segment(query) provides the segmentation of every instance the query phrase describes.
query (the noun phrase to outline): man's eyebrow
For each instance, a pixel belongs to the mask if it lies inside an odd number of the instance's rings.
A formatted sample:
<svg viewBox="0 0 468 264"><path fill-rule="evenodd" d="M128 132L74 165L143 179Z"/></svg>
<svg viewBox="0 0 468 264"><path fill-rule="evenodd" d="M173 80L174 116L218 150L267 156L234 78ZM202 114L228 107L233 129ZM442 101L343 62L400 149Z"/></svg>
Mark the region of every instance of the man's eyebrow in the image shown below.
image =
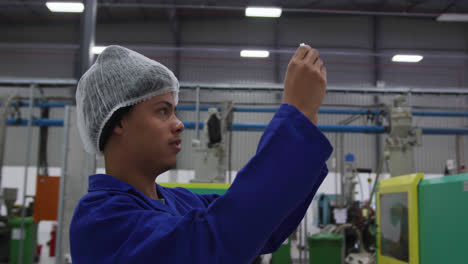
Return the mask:
<svg viewBox="0 0 468 264"><path fill-rule="evenodd" d="M166 101L159 101L155 103L155 105L162 104L160 103L166 104L169 108L173 109L174 108L174 111L175 109L175 108L170 102Z"/></svg>

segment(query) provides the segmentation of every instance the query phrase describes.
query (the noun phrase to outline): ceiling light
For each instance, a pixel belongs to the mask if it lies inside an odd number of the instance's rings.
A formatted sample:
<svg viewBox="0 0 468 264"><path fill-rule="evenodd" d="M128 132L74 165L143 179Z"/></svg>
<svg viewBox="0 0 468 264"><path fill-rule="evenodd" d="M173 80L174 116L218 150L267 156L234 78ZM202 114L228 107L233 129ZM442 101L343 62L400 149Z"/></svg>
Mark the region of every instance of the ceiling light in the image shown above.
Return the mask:
<svg viewBox="0 0 468 264"><path fill-rule="evenodd" d="M83 12L84 8L84 7L83 3L77 2L46 2L46 5L48 9L52 12L66 12L79 13Z"/></svg>
<svg viewBox="0 0 468 264"><path fill-rule="evenodd" d="M269 51L263 50L243 50L240 52L240 56L243 57L261 58L265 58L269 57Z"/></svg>
<svg viewBox="0 0 468 264"><path fill-rule="evenodd" d="M247 7L245 10L245 15L249 17L280 17L282 12L282 9L277 7Z"/></svg>
<svg viewBox="0 0 468 264"><path fill-rule="evenodd" d="M398 54L394 56L393 55L392 61L395 62L406 62L415 63L420 62L423 58L423 56L419 55L406 55Z"/></svg>
<svg viewBox="0 0 468 264"><path fill-rule="evenodd" d="M468 14L454 13L445 13L447 14L442 14L437 17L436 20L440 22L468 22Z"/></svg>
<svg viewBox="0 0 468 264"><path fill-rule="evenodd" d="M93 46L92 49L92 53L95 54L99 54L103 52L103 50L107 47L103 46Z"/></svg>

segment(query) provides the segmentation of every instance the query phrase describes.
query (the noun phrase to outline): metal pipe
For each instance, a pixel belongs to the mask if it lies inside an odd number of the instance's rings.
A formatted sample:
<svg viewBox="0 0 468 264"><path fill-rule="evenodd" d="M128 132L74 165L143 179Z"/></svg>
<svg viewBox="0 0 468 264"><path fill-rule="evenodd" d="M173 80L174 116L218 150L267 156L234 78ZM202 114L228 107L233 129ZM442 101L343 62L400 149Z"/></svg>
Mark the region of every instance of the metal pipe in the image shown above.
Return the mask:
<svg viewBox="0 0 468 264"><path fill-rule="evenodd" d="M47 108L62 108L68 105L72 105L72 103L64 102L49 102L45 103L36 103L32 106L34 107ZM27 102L14 102L10 104L13 107L29 107L29 103Z"/></svg>
<svg viewBox="0 0 468 264"><path fill-rule="evenodd" d="M303 221L301 221L299 225L299 229L298 231L299 235L298 240L299 244L298 242L299 258L299 263L303 264L302 263L302 253L303 255L302 247L302 243L303 227Z"/></svg>
<svg viewBox="0 0 468 264"><path fill-rule="evenodd" d="M427 127L423 127L421 128L424 135L464 135L468 134L468 128L439 128Z"/></svg>
<svg viewBox="0 0 468 264"><path fill-rule="evenodd" d="M200 133L199 131L200 127L199 123L200 125L200 87L197 87L196 90L196 103L195 107L196 115L196 121L195 123L196 137L199 141L200 139ZM201 127L203 127L202 125Z"/></svg>
<svg viewBox="0 0 468 264"><path fill-rule="evenodd" d="M379 134L387 132L386 126L371 126L349 125L319 125L317 126L322 132L333 133L356 133L375 134ZM425 127L421 127L423 134L428 135L468 135L468 128L443 128ZM255 131L262 132L269 124L254 123L233 123L233 131ZM63 120L57 119L33 119L33 126L56 126L58 127L63 126ZM9 119L6 124L22 126L27 125L30 119ZM196 122L188 121L183 122L185 129L196 129ZM205 123L201 122L198 122L198 129L203 129Z"/></svg>
<svg viewBox="0 0 468 264"><path fill-rule="evenodd" d="M27 124L26 148L25 161L24 166L25 166L24 170L23 181L23 196L21 212L20 238L19 250L18 255L18 264L22 264L23 258L24 236L25 238L24 229L24 220L26 211L25 209L26 201L26 197L28 174L28 169L30 162L30 153L32 137L32 125L33 110L34 94L35 84L31 84L29 94L29 101L30 105L28 110L28 114L29 120Z"/></svg>
<svg viewBox="0 0 468 264"><path fill-rule="evenodd" d="M371 94L407 94L410 92L414 95L418 94L451 95L468 95L468 89L464 88L446 88L442 89L426 88L389 87L384 88L368 87L341 87L328 85L327 90L328 93L348 93ZM260 84L256 85L234 84L220 84L181 82L180 85L180 89L195 89L198 87L199 89L216 90L225 90L262 91L266 92L275 91L283 92L284 88L282 84ZM76 85L78 80L72 79L58 79L36 78L12 78L0 77L0 85L28 85L32 83L39 85L64 86Z"/></svg>
<svg viewBox="0 0 468 264"><path fill-rule="evenodd" d="M4 157L5 146L6 132L6 122L5 122L8 116L8 108L10 101L14 98L14 95L4 97L4 104L0 111L0 204L3 204L1 197L2 191L2 172Z"/></svg>
<svg viewBox="0 0 468 264"><path fill-rule="evenodd" d="M232 152L233 154L232 147L232 139L233 135L232 130L232 126L231 128L228 132L228 157L229 155L228 162L228 183L231 184L232 184Z"/></svg>
<svg viewBox="0 0 468 264"><path fill-rule="evenodd" d="M306 213L304 217L304 224L305 222L304 229L304 243L303 247L304 251L304 260L308 261L307 253L308 255L307 238L308 235L307 230L307 224L308 226L307 220L307 216L309 211L310 205L309 206L306 211Z"/></svg>
<svg viewBox="0 0 468 264"><path fill-rule="evenodd" d="M353 115L381 115L385 114L385 110L371 109L361 109L357 110L351 109L336 109L326 108L324 109L319 109L319 114L330 114ZM445 112L423 111L414 111L411 113L415 116L421 116L444 117L468 117L468 112ZM235 107L234 110L236 112L245 112L268 113L276 113L279 108L278 107L266 108L257 108L239 107ZM188 105L182 105L177 107L178 110L185 111L192 111L196 109L196 107ZM199 111L206 111L212 106L201 106ZM215 105L211 107L216 107Z"/></svg>
<svg viewBox="0 0 468 264"><path fill-rule="evenodd" d="M455 139L455 143L456 165L456 174L461 173L461 171L460 169L462 164L461 153L461 149L462 149L464 144L462 139L463 139L461 135L456 135Z"/></svg>
<svg viewBox="0 0 468 264"><path fill-rule="evenodd" d="M428 58L440 58L462 60L468 58L468 55L462 50L445 51L433 50L396 49L380 49L377 51L365 48L350 48L346 47L336 48L319 47L314 47L319 50L321 55L355 56L362 57L391 57L396 54L403 53L416 53ZM186 45L181 46L147 45L134 45L126 44L125 46L133 50L139 51L143 53L164 51L162 52L172 51L179 52L183 51L196 52L220 52L237 54L244 48L237 46L220 45L216 46ZM9 48L34 50L55 49L70 50L69 53L76 53L80 45L69 44L43 43L13 43L0 43L0 48ZM270 48L270 46L260 45L245 45L245 47L256 49L262 49L267 50L271 53L276 55L283 54L294 54L297 47L293 46L281 48ZM100 46L106 46L113 43L101 43Z"/></svg>
<svg viewBox="0 0 468 264"><path fill-rule="evenodd" d="M441 117L468 117L468 112L442 112L418 111L414 111L412 112L413 116L422 116Z"/></svg>
<svg viewBox="0 0 468 264"><path fill-rule="evenodd" d="M424 94L447 95L468 95L468 89L459 88L453 89L448 88L446 89L416 88L396 87L377 88L375 87L349 87L327 86L327 92L332 93L336 92L340 93L347 92L345 93L374 94L372 93L381 94L407 94L410 92L413 94ZM260 84L256 85L234 84L224 84L194 83L184 82L180 84L181 89L196 89L197 86L201 89L216 90L221 90L260 91L268 92L271 91L278 91L282 92L284 89L283 85L279 84Z"/></svg>
<svg viewBox="0 0 468 264"><path fill-rule="evenodd" d="M66 106L64 113L64 130L62 148L61 174L60 180L59 199L58 217L57 226L57 242L55 246L55 251L57 254L55 261L55 264L60 264L63 257L62 254L62 247L61 249L62 241L62 227L63 223L64 201L65 187L68 167L67 169L68 149L69 142L70 124L70 106Z"/></svg>
<svg viewBox="0 0 468 264"><path fill-rule="evenodd" d="M78 80L74 79L65 79L43 78L24 78L4 77L0 77L0 85L31 85L32 83L38 85L68 85L66 86L72 85L76 85Z"/></svg>
<svg viewBox="0 0 468 264"><path fill-rule="evenodd" d="M32 125L35 126L56 126L60 127L64 125L64 121L60 119L32 119ZM17 126L21 126L28 125L30 119L20 119L10 118L6 121L8 125Z"/></svg>
<svg viewBox="0 0 468 264"><path fill-rule="evenodd" d="M332 114L355 115L380 115L385 114L385 110L371 109L360 109L356 110L352 109L340 109L326 108L324 109L319 109L319 114ZM444 117L468 117L468 112L446 112L424 111L412 111L413 116L421 116ZM236 112L246 112L269 113L276 113L279 107L263 108L235 107L234 110ZM35 103L33 107L38 107L61 108L73 104L66 102L50 102L48 103ZM181 105L177 107L177 110L182 111L197 111L197 105L194 106L190 105ZM198 106L200 111L208 111L209 108L220 108L215 106ZM28 107L30 103L26 102L20 102L18 107ZM11 106L17 106L19 103L11 103Z"/></svg>
<svg viewBox="0 0 468 264"><path fill-rule="evenodd" d="M375 152L376 150L375 157L375 170L377 170L379 164L380 158L380 157L382 154L382 138L380 134L376 134L375 139ZM381 118L377 116L375 121L377 126L382 126L382 120ZM377 106L380 102L380 98L377 96L375 96L374 98L374 102Z"/></svg>
<svg viewBox="0 0 468 264"><path fill-rule="evenodd" d="M338 146L340 161L340 181L341 191L340 204L340 208L342 208L345 206L344 191L344 170L345 172L344 163L344 134L339 134L339 146Z"/></svg>

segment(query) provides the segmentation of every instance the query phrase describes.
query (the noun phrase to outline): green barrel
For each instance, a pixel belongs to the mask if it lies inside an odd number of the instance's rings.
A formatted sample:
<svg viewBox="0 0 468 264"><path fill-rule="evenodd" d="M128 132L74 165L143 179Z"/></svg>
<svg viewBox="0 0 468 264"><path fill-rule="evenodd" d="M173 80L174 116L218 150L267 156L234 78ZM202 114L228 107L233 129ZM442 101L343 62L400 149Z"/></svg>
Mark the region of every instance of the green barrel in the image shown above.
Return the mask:
<svg viewBox="0 0 468 264"><path fill-rule="evenodd" d="M341 264L341 254L342 242L343 240L341 235L325 233L319 233L308 237L309 250L310 254L309 256L310 264L321 264L325 263L330 264Z"/></svg>
<svg viewBox="0 0 468 264"><path fill-rule="evenodd" d="M272 254L272 264L290 264L291 262L291 246L290 239L287 239L280 247L279 249Z"/></svg>
<svg viewBox="0 0 468 264"><path fill-rule="evenodd" d="M36 252L37 242L37 232L38 224L34 222L32 217L24 217L24 236L23 247L22 264L28 264L33 263L34 257ZM20 247L21 229L21 218L9 218L9 225L11 228L10 258L10 264L17 264Z"/></svg>

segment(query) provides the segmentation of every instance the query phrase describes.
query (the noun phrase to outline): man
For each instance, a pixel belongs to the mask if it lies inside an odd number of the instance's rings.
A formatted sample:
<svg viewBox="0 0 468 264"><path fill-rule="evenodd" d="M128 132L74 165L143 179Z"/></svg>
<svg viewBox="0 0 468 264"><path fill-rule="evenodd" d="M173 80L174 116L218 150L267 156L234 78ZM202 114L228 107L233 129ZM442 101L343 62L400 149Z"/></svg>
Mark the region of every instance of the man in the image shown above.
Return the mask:
<svg viewBox="0 0 468 264"><path fill-rule="evenodd" d="M250 263L257 255L274 252L297 227L304 215L315 193L328 172L325 163L332 151L332 147L324 135L316 127L318 110L324 96L326 87L326 71L317 51L306 45L300 45L289 64L286 75L283 103L261 137L256 154L239 173L225 195L198 195L182 188L166 188L154 183L157 176L175 166L177 154L180 150L180 134L185 128L175 115L175 107L178 101L178 82L172 72L162 65L130 50L117 46L110 46L99 56L96 62L80 79L76 96L80 134L88 152L104 154L106 173L89 177L89 193L82 198L76 208L70 228L70 241L73 264L90 263L209 263L235 264Z"/></svg>

